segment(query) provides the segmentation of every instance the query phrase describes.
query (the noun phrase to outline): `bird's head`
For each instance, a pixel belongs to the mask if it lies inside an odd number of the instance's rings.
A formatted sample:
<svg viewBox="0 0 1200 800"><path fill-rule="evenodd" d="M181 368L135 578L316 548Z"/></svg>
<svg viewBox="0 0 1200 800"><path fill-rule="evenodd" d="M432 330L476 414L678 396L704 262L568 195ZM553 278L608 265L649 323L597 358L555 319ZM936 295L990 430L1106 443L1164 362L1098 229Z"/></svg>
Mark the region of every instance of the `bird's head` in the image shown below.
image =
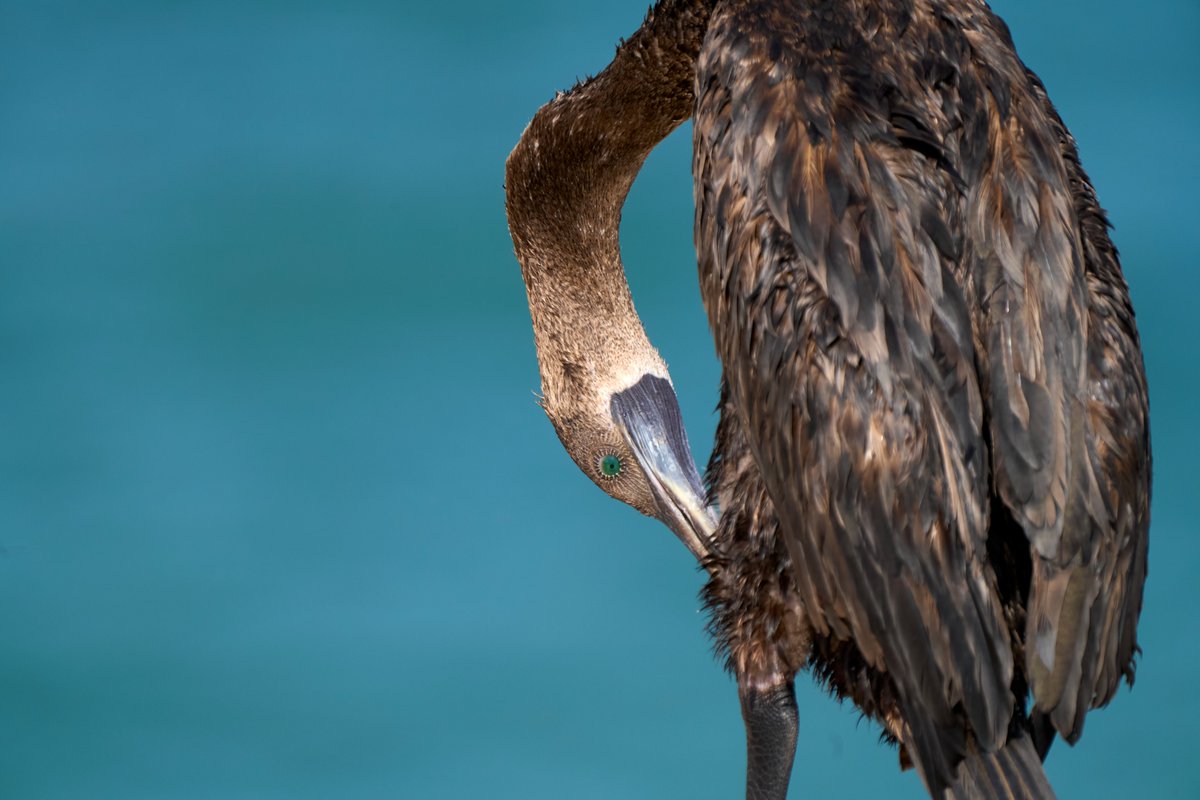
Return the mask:
<svg viewBox="0 0 1200 800"><path fill-rule="evenodd" d="M579 343L593 342L584 353L572 347L570 357L562 358L560 334L555 344L539 342L539 359L543 380L543 407L568 453L580 470L607 494L666 524L699 560L709 555L715 521L705 502L705 494L684 429L679 405L665 365L646 339L640 327L605 336L592 325L567 337Z"/></svg>

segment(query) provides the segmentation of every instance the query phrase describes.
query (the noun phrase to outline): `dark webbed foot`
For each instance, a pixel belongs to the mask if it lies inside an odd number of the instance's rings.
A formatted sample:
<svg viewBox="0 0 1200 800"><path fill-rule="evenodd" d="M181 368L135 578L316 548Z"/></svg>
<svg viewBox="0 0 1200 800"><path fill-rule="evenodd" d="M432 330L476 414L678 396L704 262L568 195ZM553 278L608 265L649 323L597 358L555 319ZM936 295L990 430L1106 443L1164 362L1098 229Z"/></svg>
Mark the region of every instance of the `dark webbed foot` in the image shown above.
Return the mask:
<svg viewBox="0 0 1200 800"><path fill-rule="evenodd" d="M789 681L766 689L740 688L739 691L747 736L747 800L785 800L797 742L798 716L793 683Z"/></svg>

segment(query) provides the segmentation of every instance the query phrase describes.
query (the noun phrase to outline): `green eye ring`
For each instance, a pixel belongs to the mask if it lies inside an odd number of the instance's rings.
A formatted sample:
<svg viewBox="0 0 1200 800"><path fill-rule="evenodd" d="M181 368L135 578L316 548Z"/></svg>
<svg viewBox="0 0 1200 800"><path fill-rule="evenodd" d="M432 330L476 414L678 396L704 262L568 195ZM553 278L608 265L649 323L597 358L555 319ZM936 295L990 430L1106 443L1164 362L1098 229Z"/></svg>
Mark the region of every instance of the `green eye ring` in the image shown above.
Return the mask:
<svg viewBox="0 0 1200 800"><path fill-rule="evenodd" d="M619 476L623 470L624 466L621 458L615 454L610 453L602 456L598 462L598 468L601 476L606 479L613 479Z"/></svg>

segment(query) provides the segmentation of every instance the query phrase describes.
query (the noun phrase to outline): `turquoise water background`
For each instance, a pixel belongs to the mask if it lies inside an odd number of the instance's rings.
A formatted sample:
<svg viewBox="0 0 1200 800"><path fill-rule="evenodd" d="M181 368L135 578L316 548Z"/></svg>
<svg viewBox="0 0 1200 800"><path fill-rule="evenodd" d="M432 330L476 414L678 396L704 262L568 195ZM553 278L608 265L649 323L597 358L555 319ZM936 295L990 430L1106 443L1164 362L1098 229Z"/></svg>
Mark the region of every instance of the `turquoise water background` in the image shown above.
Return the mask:
<svg viewBox="0 0 1200 800"><path fill-rule="evenodd" d="M524 293L504 221L503 160L540 103L608 62L617 39L639 27L646 0L586 3L180 2L2 2L0 6L0 798L732 798L742 793L743 734L734 684L713 659L696 596L702 582L685 551L662 526L604 497L573 467L532 400L538 381ZM1062 797L1200 797L1200 760L1194 753L1200 602L1196 402L1200 235L1200 5L1194 0L1144 2L997 0L1025 60L1040 73L1073 132L1115 228L1143 336L1151 386L1156 470L1150 570L1137 686L1091 717L1079 747L1054 746L1047 768ZM653 153L628 202L622 236L635 296L651 336L669 361L699 459L711 446L718 369L698 296L691 236L690 129L685 126ZM920 783L851 708L840 706L800 677L801 734L792 797L920 797Z"/></svg>

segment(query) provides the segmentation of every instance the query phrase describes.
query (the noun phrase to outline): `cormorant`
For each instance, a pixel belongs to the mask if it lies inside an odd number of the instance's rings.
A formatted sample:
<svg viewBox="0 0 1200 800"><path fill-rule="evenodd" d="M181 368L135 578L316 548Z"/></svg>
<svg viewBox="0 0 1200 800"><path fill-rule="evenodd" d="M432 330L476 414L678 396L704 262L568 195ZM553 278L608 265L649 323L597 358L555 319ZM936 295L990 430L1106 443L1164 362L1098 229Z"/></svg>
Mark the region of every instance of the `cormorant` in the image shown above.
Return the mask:
<svg viewBox="0 0 1200 800"><path fill-rule="evenodd" d="M1037 77L1020 62L1005 24L980 0L660 0L607 68L539 109L507 161L506 190L510 229L528 292L546 412L573 461L607 493L668 524L707 570L711 627L737 680L748 735L748 798L784 798L795 749L794 675L805 667L880 724L935 797L1051 797L1041 761L1055 734L1075 743L1090 709L1109 703L1122 677L1132 682L1148 543L1150 468L1147 389L1133 313L1107 224L1069 134ZM695 235L702 295L723 368L719 424L705 494L687 443L670 377L635 313L620 259L618 229L625 197L648 151L688 117L693 118Z"/></svg>

